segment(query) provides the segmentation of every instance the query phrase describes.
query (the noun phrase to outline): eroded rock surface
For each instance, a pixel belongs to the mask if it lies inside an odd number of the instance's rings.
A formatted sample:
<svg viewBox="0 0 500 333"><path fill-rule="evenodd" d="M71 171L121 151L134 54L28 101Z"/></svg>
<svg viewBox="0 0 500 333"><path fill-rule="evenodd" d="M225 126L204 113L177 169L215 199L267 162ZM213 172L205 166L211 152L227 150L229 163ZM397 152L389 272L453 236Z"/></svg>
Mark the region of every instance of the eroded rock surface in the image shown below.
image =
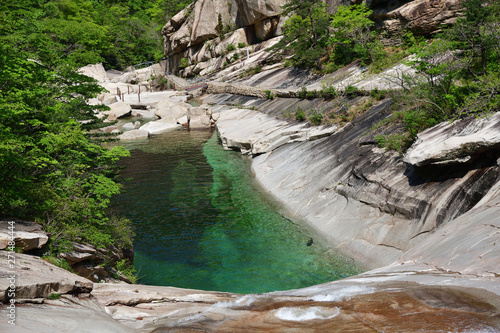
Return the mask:
<svg viewBox="0 0 500 333"><path fill-rule="evenodd" d="M6 249L9 245L9 241L13 240L15 245L13 246L20 248L24 251L28 251L34 249L39 249L48 242L48 237L47 233L43 231L41 225L34 222L18 220L1 219L0 222L0 250Z"/></svg>
<svg viewBox="0 0 500 333"><path fill-rule="evenodd" d="M485 154L500 149L500 112L490 116L478 118L469 118L452 122L445 122L419 133L417 140L408 151L405 156L404 161L416 166L421 166L431 164L450 164L465 163Z"/></svg>
<svg viewBox="0 0 500 333"><path fill-rule="evenodd" d="M47 297L52 293L62 294L69 293L82 293L91 291L93 285L91 281L71 273L63 269L53 265L45 261L40 258L24 254L17 253L13 256L6 251L0 251L0 302L4 302L11 298L7 292L10 286L9 278L14 277L15 283L15 299L32 299L42 297Z"/></svg>

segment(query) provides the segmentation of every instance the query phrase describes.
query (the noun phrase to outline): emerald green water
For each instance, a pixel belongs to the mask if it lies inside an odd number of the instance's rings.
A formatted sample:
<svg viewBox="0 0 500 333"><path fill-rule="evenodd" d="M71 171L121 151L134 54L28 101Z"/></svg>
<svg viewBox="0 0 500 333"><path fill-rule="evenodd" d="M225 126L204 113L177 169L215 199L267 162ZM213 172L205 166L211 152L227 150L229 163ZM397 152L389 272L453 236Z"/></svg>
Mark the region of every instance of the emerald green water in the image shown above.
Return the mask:
<svg viewBox="0 0 500 333"><path fill-rule="evenodd" d="M127 143L126 147L131 150L131 157L122 160L122 177L134 177L125 183L126 192L114 199L114 206L119 208L121 214L131 219L136 227L135 254L135 267L139 273L141 283L146 284L242 293L256 293L299 288L334 280L359 273L358 269L350 261L334 255L315 242L308 247L309 236L295 224L278 214L272 202L254 183L247 160L238 153L225 151L220 146L215 135L208 132L183 130L152 137L147 141Z"/></svg>

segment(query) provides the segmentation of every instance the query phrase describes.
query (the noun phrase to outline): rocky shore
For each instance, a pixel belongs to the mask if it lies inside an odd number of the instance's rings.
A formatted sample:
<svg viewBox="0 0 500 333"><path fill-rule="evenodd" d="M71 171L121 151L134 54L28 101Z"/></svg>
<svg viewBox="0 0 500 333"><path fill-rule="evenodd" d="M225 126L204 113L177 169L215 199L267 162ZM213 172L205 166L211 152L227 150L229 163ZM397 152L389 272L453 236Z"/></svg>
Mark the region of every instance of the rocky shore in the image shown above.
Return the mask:
<svg viewBox="0 0 500 333"><path fill-rule="evenodd" d="M372 270L358 276L298 290L276 292L260 295L247 295L130 284L95 283L105 281L94 265L85 279L36 257L15 252L15 270L9 266L9 252L0 250L0 295L2 320L0 330L11 332L65 332L70 328L77 332L182 332L197 331L226 332L245 331L280 332L298 329L302 331L359 331L412 332L417 331L500 332L500 247L500 154L500 118L498 113L480 119L470 118L453 123L443 123L420 134L418 140L404 156L378 148L371 127L387 116L391 101L387 99L375 103L352 122L331 126L318 126L282 119L286 110L332 107L333 102L320 99L267 98L227 94L204 95L200 107L189 106L186 94L172 91L158 92L142 90L141 103L135 92L119 97L113 93L102 94L98 99L111 107L107 115L120 121L104 131L122 132L121 139L143 139L166 130L174 130L187 123L192 128L216 126L222 145L252 157L252 167L260 184L284 205L283 215L311 226L315 238L324 240ZM109 90L132 91L148 84L147 79L106 73L95 67L91 70ZM48 236L34 225L20 223L16 247L29 251L42 247ZM74 252L66 255L76 268L99 256L98 251L77 246ZM7 247L10 234L0 232L0 246ZM315 86L314 78L308 77L308 85ZM364 100L362 96L354 99L352 103Z"/></svg>

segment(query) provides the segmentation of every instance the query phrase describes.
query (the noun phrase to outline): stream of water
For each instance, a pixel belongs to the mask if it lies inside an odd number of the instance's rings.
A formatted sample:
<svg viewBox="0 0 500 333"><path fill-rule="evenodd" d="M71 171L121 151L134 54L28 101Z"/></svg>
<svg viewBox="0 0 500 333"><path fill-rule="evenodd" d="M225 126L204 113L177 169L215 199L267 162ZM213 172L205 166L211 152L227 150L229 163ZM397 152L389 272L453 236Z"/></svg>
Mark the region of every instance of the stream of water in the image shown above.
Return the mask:
<svg viewBox="0 0 500 333"><path fill-rule="evenodd" d="M119 143L131 150L131 156L121 160L122 176L130 179L125 182L125 191L114 199L113 205L125 216L133 221L136 230L135 247L135 264L141 283L147 284L239 293L256 293L299 288L334 280L359 273L359 269L349 260L337 255L316 243L310 244L310 237L304 229L279 215L275 205L255 183L250 171L248 160L235 152L224 151L213 134L207 131L193 131L181 130L156 136L144 141Z"/></svg>

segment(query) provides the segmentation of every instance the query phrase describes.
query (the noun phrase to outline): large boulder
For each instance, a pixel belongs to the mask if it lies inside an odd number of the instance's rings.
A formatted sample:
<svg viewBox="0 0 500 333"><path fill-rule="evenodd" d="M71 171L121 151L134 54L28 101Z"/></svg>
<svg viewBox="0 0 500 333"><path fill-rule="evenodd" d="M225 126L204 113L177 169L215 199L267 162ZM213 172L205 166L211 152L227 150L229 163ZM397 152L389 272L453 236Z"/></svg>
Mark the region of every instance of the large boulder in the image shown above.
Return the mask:
<svg viewBox="0 0 500 333"><path fill-rule="evenodd" d="M188 124L189 128L209 128L211 125L211 119L212 111L207 105L203 105L199 107L193 107L189 110L187 114Z"/></svg>
<svg viewBox="0 0 500 333"><path fill-rule="evenodd" d="M147 139L149 136L149 132L146 130L137 129L135 130L128 131L117 137L121 140L128 140Z"/></svg>
<svg viewBox="0 0 500 333"><path fill-rule="evenodd" d="M238 7L238 12L241 16L243 22L247 27L254 24L261 20L279 15L281 12L281 6L288 2L285 0L235 0Z"/></svg>
<svg viewBox="0 0 500 333"><path fill-rule="evenodd" d="M164 122L169 122L173 124L177 124L177 119L187 115L188 110L192 107L188 104L183 102L179 102L165 99L166 100L161 100L157 103L155 111L155 115L159 117Z"/></svg>
<svg viewBox="0 0 500 333"><path fill-rule="evenodd" d="M148 134L159 134L165 132L174 130L180 127L176 122L172 122L168 119L165 120L163 119L155 121L149 122L138 129L141 131L146 131L150 133Z"/></svg>
<svg viewBox="0 0 500 333"><path fill-rule="evenodd" d="M15 285L15 299L32 299L42 297L47 297L52 293L64 294L69 293L77 293L88 292L92 290L93 286L92 282L47 262L38 257L17 253L14 255L15 259L14 267L10 267L11 260L7 251L0 251L0 272L10 272ZM11 298L7 295L11 284L6 274L5 278L0 279L0 302L4 302Z"/></svg>
<svg viewBox="0 0 500 333"><path fill-rule="evenodd" d="M102 64L100 63L98 64L93 64L85 66L79 69L79 72L84 75L88 76L95 79L99 82L107 82L108 80L107 74Z"/></svg>
<svg viewBox="0 0 500 333"><path fill-rule="evenodd" d="M397 19L397 23L394 21L390 21L385 25L391 30L395 30L395 28L409 30L417 34L421 34L428 35L439 31L444 26L452 24L456 20L457 16L461 10L461 0L437 0L433 1L427 0L415 0L407 3L398 8L387 13L386 18Z"/></svg>
<svg viewBox="0 0 500 333"><path fill-rule="evenodd" d="M478 156L488 151L500 148L500 112L490 116L481 118L469 118L453 122L444 122L424 131L418 135L418 139L407 152L403 161L416 166L421 166L431 164L454 164L468 162Z"/></svg>
<svg viewBox="0 0 500 333"><path fill-rule="evenodd" d="M126 117L131 115L132 109L130 105L124 102L120 101L110 105L110 109L109 111L105 111L104 114L108 115L108 120L113 121L120 118Z"/></svg>
<svg viewBox="0 0 500 333"><path fill-rule="evenodd" d="M18 220L0 220L0 250L6 249L9 245L9 241L13 240L15 244L15 247L22 248L23 251L27 251L40 248L48 242L48 236L46 232L42 231L42 227L38 224L34 222Z"/></svg>

